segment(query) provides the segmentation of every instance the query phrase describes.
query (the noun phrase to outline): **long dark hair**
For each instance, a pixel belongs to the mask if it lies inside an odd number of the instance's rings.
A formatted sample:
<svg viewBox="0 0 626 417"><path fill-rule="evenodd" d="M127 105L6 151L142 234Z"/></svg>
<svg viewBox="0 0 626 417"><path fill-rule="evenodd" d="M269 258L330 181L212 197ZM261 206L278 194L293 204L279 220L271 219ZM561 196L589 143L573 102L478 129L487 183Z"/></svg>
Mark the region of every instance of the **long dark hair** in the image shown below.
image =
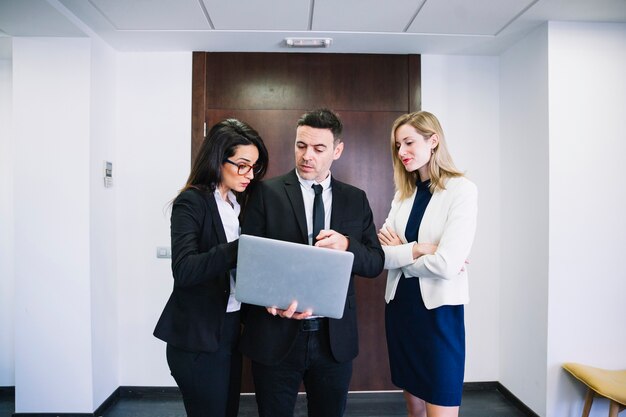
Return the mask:
<svg viewBox="0 0 626 417"><path fill-rule="evenodd" d="M225 160L233 156L238 146L245 145L253 145L258 149L259 157L256 163L255 175L247 190L237 196L240 203L244 202L246 194L263 178L267 170L268 162L268 153L263 141L255 129L247 124L234 118L222 120L213 126L202 143L191 169L189 176L185 185L180 191L180 193L192 188L207 192L213 192L222 180L222 166Z"/></svg>

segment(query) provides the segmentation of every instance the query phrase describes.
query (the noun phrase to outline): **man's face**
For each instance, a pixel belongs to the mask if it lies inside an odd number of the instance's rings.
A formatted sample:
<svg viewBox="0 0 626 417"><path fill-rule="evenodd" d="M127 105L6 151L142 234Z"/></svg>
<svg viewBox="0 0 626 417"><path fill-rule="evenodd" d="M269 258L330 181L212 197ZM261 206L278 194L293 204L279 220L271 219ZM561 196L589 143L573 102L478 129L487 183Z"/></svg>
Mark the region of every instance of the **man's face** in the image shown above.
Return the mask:
<svg viewBox="0 0 626 417"><path fill-rule="evenodd" d="M343 149L343 143L334 146L334 138L332 132L328 129L320 129L307 126L299 126L297 129L295 145L295 158L296 168L301 178L308 180L314 180L319 183L323 181L328 175L332 162L340 157Z"/></svg>

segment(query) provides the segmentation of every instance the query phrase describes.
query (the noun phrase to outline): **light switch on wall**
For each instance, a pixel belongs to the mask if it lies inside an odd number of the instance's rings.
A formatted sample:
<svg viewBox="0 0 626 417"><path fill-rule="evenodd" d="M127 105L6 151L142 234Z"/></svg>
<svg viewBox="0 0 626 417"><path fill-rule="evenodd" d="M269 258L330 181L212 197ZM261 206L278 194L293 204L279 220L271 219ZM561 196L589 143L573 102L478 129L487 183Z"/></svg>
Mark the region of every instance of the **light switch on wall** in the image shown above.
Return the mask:
<svg viewBox="0 0 626 417"><path fill-rule="evenodd" d="M171 258L171 248L169 247L157 247L157 258Z"/></svg>
<svg viewBox="0 0 626 417"><path fill-rule="evenodd" d="M104 186L105 188L109 188L113 186L112 167L112 162L107 161L103 161L103 172Z"/></svg>

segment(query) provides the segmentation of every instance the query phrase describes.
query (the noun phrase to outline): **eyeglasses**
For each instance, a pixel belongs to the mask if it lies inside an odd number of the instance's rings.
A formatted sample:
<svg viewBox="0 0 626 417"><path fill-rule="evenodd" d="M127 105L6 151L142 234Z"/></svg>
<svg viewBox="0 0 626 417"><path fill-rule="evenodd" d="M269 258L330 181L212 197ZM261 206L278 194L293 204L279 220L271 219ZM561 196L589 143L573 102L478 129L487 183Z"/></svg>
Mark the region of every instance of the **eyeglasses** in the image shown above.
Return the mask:
<svg viewBox="0 0 626 417"><path fill-rule="evenodd" d="M252 170L254 175L258 175L261 170L261 166L257 165L250 165L243 163L236 163L228 159L224 159L224 163L228 163L237 167L237 171L238 175L244 175L248 173Z"/></svg>

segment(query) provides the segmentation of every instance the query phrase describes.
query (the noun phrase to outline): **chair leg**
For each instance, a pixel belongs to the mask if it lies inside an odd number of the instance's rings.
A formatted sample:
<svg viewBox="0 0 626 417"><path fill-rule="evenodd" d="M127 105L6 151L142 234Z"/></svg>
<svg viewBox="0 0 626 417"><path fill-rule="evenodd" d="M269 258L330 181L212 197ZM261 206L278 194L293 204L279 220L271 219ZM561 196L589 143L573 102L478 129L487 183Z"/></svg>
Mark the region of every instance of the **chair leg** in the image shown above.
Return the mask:
<svg viewBox="0 0 626 417"><path fill-rule="evenodd" d="M594 391L590 388L588 388L585 399L582 415L581 417L589 417L590 410L594 399Z"/></svg>
<svg viewBox="0 0 626 417"><path fill-rule="evenodd" d="M610 401L609 416L610 417L618 417L619 412L621 412L625 407L616 402L612 400Z"/></svg>

